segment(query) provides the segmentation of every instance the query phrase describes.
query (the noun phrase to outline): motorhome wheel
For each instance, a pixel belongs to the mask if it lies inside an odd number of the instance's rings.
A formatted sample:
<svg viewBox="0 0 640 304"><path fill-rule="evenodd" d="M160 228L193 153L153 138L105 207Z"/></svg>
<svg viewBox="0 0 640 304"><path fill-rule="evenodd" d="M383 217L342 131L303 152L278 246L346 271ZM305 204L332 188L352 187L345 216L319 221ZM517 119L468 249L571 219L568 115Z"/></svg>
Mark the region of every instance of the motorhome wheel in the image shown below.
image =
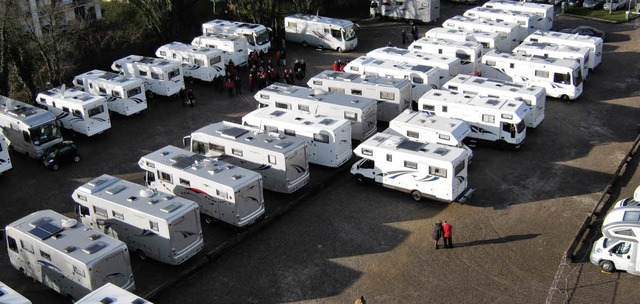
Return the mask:
<svg viewBox="0 0 640 304"><path fill-rule="evenodd" d="M81 159L79 155L75 155L77 156L74 156L73 161L74 163L78 163L80 160Z"/></svg>
<svg viewBox="0 0 640 304"><path fill-rule="evenodd" d="M411 192L412 198L416 201L420 201L422 197L421 193L419 192L421 191L415 190Z"/></svg>
<svg viewBox="0 0 640 304"><path fill-rule="evenodd" d="M302 44L302 46L306 48L307 46L308 48L308 43L305 41L303 41Z"/></svg>
<svg viewBox="0 0 640 304"><path fill-rule="evenodd" d="M154 94L153 92L149 91L147 91L146 96L147 94L147 99L153 99L155 95Z"/></svg>
<svg viewBox="0 0 640 304"><path fill-rule="evenodd" d="M343 52L342 48L338 47L337 50L337 52L342 53Z"/></svg>
<svg viewBox="0 0 640 304"><path fill-rule="evenodd" d="M561 100L567 103L570 103L570 100L568 96L567 95L563 95L559 98L561 98Z"/></svg>
<svg viewBox="0 0 640 304"><path fill-rule="evenodd" d="M611 272L615 271L615 267L613 263L612 262L607 260L604 260L599 263L599 264L602 270L606 272Z"/></svg>
<svg viewBox="0 0 640 304"><path fill-rule="evenodd" d="M138 256L141 260L146 260L147 257L145 253L143 253L145 252L141 250L137 250L137 252L136 252Z"/></svg>
<svg viewBox="0 0 640 304"><path fill-rule="evenodd" d="M210 216L206 215L204 218L206 224L212 224L213 222L213 218Z"/></svg>
<svg viewBox="0 0 640 304"><path fill-rule="evenodd" d="M53 171L55 171L59 170L59 166L57 163L55 164L51 167Z"/></svg>

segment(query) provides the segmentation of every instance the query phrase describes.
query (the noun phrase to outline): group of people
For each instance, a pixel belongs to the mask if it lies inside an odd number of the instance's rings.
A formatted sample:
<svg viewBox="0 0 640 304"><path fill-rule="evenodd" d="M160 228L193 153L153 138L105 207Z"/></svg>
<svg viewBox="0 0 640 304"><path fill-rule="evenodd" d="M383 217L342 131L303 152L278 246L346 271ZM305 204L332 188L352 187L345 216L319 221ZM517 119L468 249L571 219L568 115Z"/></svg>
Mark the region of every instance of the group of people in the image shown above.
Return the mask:
<svg viewBox="0 0 640 304"><path fill-rule="evenodd" d="M334 61L332 68L333 71L337 71L344 72L345 67L350 61L348 57L345 61L346 62L343 62L339 59Z"/></svg>
<svg viewBox="0 0 640 304"><path fill-rule="evenodd" d="M444 248L453 248L452 237L452 225L445 221L440 222L436 222L434 226L433 235L435 249L440 249L438 244L440 239L443 238Z"/></svg>

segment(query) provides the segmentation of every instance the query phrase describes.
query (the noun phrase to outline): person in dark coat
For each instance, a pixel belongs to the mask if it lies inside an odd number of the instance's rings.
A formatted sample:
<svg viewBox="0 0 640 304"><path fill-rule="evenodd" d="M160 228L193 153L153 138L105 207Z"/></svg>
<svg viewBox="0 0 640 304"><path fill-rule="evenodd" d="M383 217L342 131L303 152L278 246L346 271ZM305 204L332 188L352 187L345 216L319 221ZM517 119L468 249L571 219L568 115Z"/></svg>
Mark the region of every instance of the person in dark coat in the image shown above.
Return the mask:
<svg viewBox="0 0 640 304"><path fill-rule="evenodd" d="M447 248L453 248L452 239L452 225L448 223L445 221L444 220L442 224L444 243L444 247Z"/></svg>
<svg viewBox="0 0 640 304"><path fill-rule="evenodd" d="M185 105L186 97L185 89L180 89L179 93L179 97L182 105L184 106Z"/></svg>
<svg viewBox="0 0 640 304"><path fill-rule="evenodd" d="M303 58L302 60L301 58L300 63L300 70L301 68L303 79L306 75L306 64Z"/></svg>
<svg viewBox="0 0 640 304"><path fill-rule="evenodd" d="M240 77L238 76L240 75L235 75L234 84L235 90L237 95L241 95L241 86L242 82Z"/></svg>
<svg viewBox="0 0 640 304"><path fill-rule="evenodd" d="M402 38L402 45L404 46L406 43L406 38L407 38L406 34L406 30L404 29L402 29L402 34L401 32Z"/></svg>
<svg viewBox="0 0 640 304"><path fill-rule="evenodd" d="M439 249L438 244L441 237L442 239L443 232L442 227L442 223L440 222L436 222L434 226L434 228L432 236L434 241L435 249Z"/></svg>
<svg viewBox="0 0 640 304"><path fill-rule="evenodd" d="M195 101L196 98L194 93L193 93L192 89L189 89L187 94L190 106L193 107L194 107Z"/></svg>

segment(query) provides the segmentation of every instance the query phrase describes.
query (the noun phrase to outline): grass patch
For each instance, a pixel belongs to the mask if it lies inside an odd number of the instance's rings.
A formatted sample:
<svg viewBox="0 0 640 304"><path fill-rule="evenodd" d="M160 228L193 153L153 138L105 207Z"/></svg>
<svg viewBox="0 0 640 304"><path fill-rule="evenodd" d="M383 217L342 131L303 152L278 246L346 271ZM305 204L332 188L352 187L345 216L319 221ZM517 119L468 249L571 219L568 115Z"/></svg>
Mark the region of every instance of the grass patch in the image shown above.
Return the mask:
<svg viewBox="0 0 640 304"><path fill-rule="evenodd" d="M569 7L565 13L570 14L581 16L600 19L609 21L614 22L626 22L626 9L624 10L612 11L610 15L609 10L605 10L601 8L597 9L586 8L582 7ZM635 14L631 14L629 18L634 19L639 16Z"/></svg>

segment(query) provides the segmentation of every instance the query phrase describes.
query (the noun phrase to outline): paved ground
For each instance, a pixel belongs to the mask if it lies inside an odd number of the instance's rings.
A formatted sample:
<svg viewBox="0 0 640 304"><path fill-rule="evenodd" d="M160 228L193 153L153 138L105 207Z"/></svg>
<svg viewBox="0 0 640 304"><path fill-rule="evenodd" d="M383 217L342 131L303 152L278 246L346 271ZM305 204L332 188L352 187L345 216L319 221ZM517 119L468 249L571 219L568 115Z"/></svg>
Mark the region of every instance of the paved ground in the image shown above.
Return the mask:
<svg viewBox="0 0 640 304"><path fill-rule="evenodd" d="M382 303L404 302L413 303L473 302L486 303L541 302L546 298L564 252L588 213L592 210L613 173L635 138L640 110L638 83L638 24L613 25L562 17L556 23L557 29L579 24L595 25L608 31L603 65L590 75L582 99L570 104L548 99L545 121L538 130L529 133L523 150L516 152L482 148L475 150L470 179L477 191L474 200L467 205L412 201L407 195L379 187L357 185L345 171L311 167L312 183L295 195L266 194L268 216L272 217L296 203L294 210L241 233L218 225L205 227L206 250L181 267L173 267L132 258L138 293L157 303L274 303L289 302L312 303L348 303L362 294L371 302ZM0 177L3 207L0 219L1 226L36 210L48 208L71 215L73 208L70 196L75 187L105 172L140 183L143 175L136 164L140 156L168 144L181 145L181 137L208 123L223 120L238 121L243 114L256 107L251 95L231 98L213 92L209 84L194 84L199 103L193 108L184 108L174 99L151 100L148 110L140 116L128 118L114 117L112 131L95 138L76 138L83 156L81 163L53 172L46 171L39 162L13 154L14 170ZM629 303L636 300L637 278L624 273L603 276L596 267L586 263L568 265L562 288L553 299L556 304L567 298L573 303L596 302ZM35 303L65 303L65 299L40 284L34 284L9 265L5 249L0 249L0 279L28 297ZM400 32L406 25L390 22L362 22L359 52L386 45L389 39L400 46ZM361 53L322 52L291 45L288 59L305 58L311 76L326 68L337 58L357 57ZM434 220L446 219L454 225L456 249L433 251L429 237ZM613 195L628 196L640 182L636 161L617 186ZM220 246L234 248L220 258L216 249ZM190 269L201 269L185 278L179 277ZM169 288L162 287L176 278L181 282ZM447 11L443 15L466 9L460 6ZM419 27L422 33L432 26L423 25Z"/></svg>

